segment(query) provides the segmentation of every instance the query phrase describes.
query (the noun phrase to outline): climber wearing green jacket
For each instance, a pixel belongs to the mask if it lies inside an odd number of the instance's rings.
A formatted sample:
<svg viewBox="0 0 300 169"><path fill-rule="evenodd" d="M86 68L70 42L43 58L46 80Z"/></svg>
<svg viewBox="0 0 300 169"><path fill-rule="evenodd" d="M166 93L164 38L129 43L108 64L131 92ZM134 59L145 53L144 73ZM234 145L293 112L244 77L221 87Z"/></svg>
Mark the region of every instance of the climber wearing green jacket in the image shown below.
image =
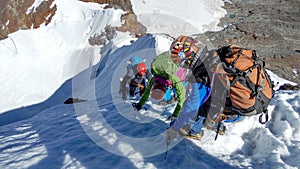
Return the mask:
<svg viewBox="0 0 300 169"><path fill-rule="evenodd" d="M134 106L136 110L140 110L147 100L148 100L149 96L153 99L157 101L163 100L166 95L167 90L173 90L176 96L177 104L175 109L172 115L168 117L168 120L173 120L177 117L183 106L185 99L186 93L186 89L183 81L185 80L186 70L180 67L173 62L168 52L164 52L156 57L151 64L151 72L153 76L149 82L147 87L139 102L136 104Z"/></svg>

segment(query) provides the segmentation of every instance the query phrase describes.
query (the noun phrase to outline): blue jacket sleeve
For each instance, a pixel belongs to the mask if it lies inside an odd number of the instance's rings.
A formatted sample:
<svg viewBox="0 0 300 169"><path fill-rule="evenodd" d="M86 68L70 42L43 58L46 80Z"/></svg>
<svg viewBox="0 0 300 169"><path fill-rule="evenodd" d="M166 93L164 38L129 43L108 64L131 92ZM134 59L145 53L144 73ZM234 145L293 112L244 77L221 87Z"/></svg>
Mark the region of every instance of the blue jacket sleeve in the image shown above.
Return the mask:
<svg viewBox="0 0 300 169"><path fill-rule="evenodd" d="M192 85L192 89L190 95L185 103L181 112L178 117L173 124L172 127L174 130L178 130L184 126L189 120L197 115L199 107L204 103L209 94L210 88L200 83L193 83Z"/></svg>

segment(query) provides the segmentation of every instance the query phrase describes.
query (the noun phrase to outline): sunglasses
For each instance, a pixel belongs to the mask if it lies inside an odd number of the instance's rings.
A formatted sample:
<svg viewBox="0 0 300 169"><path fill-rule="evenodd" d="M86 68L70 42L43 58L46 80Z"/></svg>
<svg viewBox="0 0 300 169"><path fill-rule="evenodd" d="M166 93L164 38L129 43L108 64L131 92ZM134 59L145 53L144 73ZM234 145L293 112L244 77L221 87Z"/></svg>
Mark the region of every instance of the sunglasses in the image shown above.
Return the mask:
<svg viewBox="0 0 300 169"><path fill-rule="evenodd" d="M142 78L146 76L144 75L146 74L142 75L138 73L137 76L138 78Z"/></svg>

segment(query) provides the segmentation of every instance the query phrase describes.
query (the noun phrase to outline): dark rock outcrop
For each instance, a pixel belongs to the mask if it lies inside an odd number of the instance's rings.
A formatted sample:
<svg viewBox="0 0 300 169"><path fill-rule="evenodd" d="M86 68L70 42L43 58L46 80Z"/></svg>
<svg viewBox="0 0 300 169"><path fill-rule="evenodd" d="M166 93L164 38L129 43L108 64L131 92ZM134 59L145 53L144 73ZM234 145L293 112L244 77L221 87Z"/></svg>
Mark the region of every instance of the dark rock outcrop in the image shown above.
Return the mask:
<svg viewBox="0 0 300 169"><path fill-rule="evenodd" d="M300 90L300 85L285 84L283 85L281 85L278 90Z"/></svg>
<svg viewBox="0 0 300 169"><path fill-rule="evenodd" d="M300 72L300 64L298 64L300 57L299 49L300 47L300 33L299 29L300 25L300 17L299 13L300 9L300 5L299 0L276 0L272 1L254 0L250 1L244 0L232 0L230 4L226 2L224 7L227 11L227 15L221 19L219 26L224 27L223 31L215 32L208 32L204 34L213 40L212 41L215 47L217 47L234 43L240 46L256 50L260 58L263 58L267 63L266 67L282 77L295 82L300 83L300 79L295 72Z"/></svg>
<svg viewBox="0 0 300 169"><path fill-rule="evenodd" d="M137 18L133 11L131 1L127 0L83 0L81 1L88 2L93 2L101 4L109 4L104 8L108 8L121 9L126 12L126 13L121 16L121 20L125 22L124 23L121 27L117 27L116 30L124 32L129 32L136 37L139 37L146 34L147 30L146 27L137 21Z"/></svg>
<svg viewBox="0 0 300 169"><path fill-rule="evenodd" d="M65 103L63 104L71 104L75 103L86 102L87 100L80 99L76 98L69 98L63 102Z"/></svg>
<svg viewBox="0 0 300 169"><path fill-rule="evenodd" d="M35 0L26 0L28 1L20 0L0 0L0 40L7 38L8 34L19 30L20 29L32 29L40 27L43 24L47 25L55 14L56 10L56 5L51 6L53 1L54 0L44 0L38 7L30 9L34 1ZM114 29L125 32L128 31L134 36L139 37L146 33L146 27L139 23L134 13L133 12L131 2L127 0L81 0L87 2L93 2L101 4L109 4L104 8L110 8L121 9L126 12L121 18L125 23L120 27Z"/></svg>
<svg viewBox="0 0 300 169"><path fill-rule="evenodd" d="M26 29L37 28L42 24L43 24L47 25L51 20L54 15L56 10L56 6L51 7L53 0L45 1L42 2L39 6L35 8L29 9L32 5L34 1L35 0L30 0L26 1L22 0L6 0L8 1L1 0L0 3L1 8L0 9L0 40L3 39L7 38L7 35L14 32L19 30L20 29Z"/></svg>

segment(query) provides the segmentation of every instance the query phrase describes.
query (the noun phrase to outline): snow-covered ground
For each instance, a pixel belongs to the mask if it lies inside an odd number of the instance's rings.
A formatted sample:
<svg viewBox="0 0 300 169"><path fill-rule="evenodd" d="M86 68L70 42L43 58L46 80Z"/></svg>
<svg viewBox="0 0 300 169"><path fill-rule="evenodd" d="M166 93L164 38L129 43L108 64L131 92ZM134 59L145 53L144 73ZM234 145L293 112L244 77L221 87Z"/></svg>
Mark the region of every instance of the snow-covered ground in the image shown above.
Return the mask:
<svg viewBox="0 0 300 169"><path fill-rule="evenodd" d="M156 22L157 26L150 29L152 33L137 39L131 37L126 33L118 33L114 40L103 46L91 47L87 41L90 36L100 32L106 24L120 24L118 18L123 12L119 10L102 9L101 5L70 0L54 1L58 7L58 12L49 25L35 30L19 31L10 35L8 39L0 41L0 56L1 60L0 77L0 98L6 102L0 102L0 161L0 168L118 168L296 168L300 168L300 122L299 118L300 106L300 91L277 91L269 107L271 118L267 124L263 125L259 123L257 117L245 118L235 123L226 123L228 130L225 135L219 137L214 142L214 133L206 130L203 139L199 141L178 138L173 141L166 155L165 134L168 124L165 120L171 113L174 107L170 105L165 107L159 106L149 101L146 106L150 109L146 112L133 112L130 101L123 102L118 94L119 78L124 75L126 61L132 56L138 55L146 59L148 65L157 54L168 49L171 39L161 33L166 33L173 36L186 33L172 29L165 31L167 27L164 23ZM157 13L181 19L189 17L188 24L195 22L200 25L193 25L202 31L209 29L215 30L217 26L211 27L204 26L218 22L218 16L222 16L224 11L220 8L222 1L192 1L167 0L162 2L162 7L157 6L158 0L146 1L132 0L135 12L141 16L143 10L157 15ZM188 13L174 13L175 9L179 11L190 9L193 4L197 4L199 10L208 14L194 12L192 16ZM88 101L74 104L62 104L68 97L74 97ZM280 85L287 82L269 71L271 79ZM206 23L197 22L200 16Z"/></svg>
<svg viewBox="0 0 300 169"><path fill-rule="evenodd" d="M221 29L216 25L219 23L219 19L225 16L226 12L223 8L220 7L224 5L221 0L196 0L192 1L184 0L165 0L161 1L157 0L131 0L133 7L134 12L137 14L137 17L140 22L145 25L150 33L161 33L172 34L173 36L177 36L181 34L197 34L202 33L206 31L215 31Z"/></svg>
<svg viewBox="0 0 300 169"><path fill-rule="evenodd" d="M26 106L46 100L50 96L68 79L72 77L79 72L99 62L101 57L100 52L100 47L93 47L88 44L88 38L102 31L106 25L116 26L121 25L121 21L116 19L120 17L124 12L120 10L106 9L102 9L101 5L92 3L84 3L79 1L69 0L53 2L57 5L57 11L50 24L37 29L29 30L21 30L11 34L7 39L0 41L0 53L1 65L0 69L1 85L1 89L0 100L4 100L0 104L0 113L23 106Z"/></svg>

